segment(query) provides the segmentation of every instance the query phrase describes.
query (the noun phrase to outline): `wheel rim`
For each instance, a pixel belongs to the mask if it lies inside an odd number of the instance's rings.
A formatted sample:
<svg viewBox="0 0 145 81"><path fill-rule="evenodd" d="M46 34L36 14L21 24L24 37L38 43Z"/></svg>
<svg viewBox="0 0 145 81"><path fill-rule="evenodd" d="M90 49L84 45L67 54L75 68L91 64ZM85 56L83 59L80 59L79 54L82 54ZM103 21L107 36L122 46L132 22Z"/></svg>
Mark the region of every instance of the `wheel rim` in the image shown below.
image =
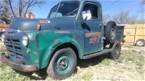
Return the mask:
<svg viewBox="0 0 145 81"><path fill-rule="evenodd" d="M64 75L68 73L72 70L74 62L73 58L71 53L62 53L64 54L60 54L60 56L56 59L55 64L54 68L55 66L55 69L54 69L56 73L60 75Z"/></svg>
<svg viewBox="0 0 145 81"><path fill-rule="evenodd" d="M57 66L56 66L58 70L62 71L66 70L69 64L69 60L67 56L62 56L62 57L58 59L57 64Z"/></svg>
<svg viewBox="0 0 145 81"><path fill-rule="evenodd" d="M143 46L143 42L142 41L138 41L137 44L139 46Z"/></svg>

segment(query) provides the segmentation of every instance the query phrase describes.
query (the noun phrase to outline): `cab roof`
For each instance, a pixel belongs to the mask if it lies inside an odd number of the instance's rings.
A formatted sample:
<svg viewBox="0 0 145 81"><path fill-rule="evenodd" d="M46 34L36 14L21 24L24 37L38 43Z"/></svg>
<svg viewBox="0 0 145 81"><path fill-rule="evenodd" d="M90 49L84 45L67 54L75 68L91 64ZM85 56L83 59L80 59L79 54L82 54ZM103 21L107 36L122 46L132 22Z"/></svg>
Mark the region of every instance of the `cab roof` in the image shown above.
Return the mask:
<svg viewBox="0 0 145 81"><path fill-rule="evenodd" d="M97 0L59 0L62 2L68 1L72 1L76 3L78 2L78 3L82 1L95 3L96 4L101 7L100 1L99 3Z"/></svg>
<svg viewBox="0 0 145 81"><path fill-rule="evenodd" d="M77 2L85 1L98 3L98 1L96 0L60 0L61 2L66 1L72 1L76 2L79 1Z"/></svg>

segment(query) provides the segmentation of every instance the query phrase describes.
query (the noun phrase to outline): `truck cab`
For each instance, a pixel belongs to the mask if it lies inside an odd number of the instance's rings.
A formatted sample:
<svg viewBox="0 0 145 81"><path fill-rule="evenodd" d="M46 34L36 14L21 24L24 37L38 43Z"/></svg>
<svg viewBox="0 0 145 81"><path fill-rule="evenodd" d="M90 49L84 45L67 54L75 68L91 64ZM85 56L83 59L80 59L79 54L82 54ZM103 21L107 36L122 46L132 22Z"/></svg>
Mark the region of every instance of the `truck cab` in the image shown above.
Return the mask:
<svg viewBox="0 0 145 81"><path fill-rule="evenodd" d="M48 69L46 71L48 75L49 76L56 79L63 79L71 75L75 70L77 63L78 59L89 59L95 57L99 55L108 54L111 58L115 59L119 58L121 49L121 45L120 43L122 39L123 35L123 27L121 26L117 26L115 22L111 21L106 25L103 24L102 15L102 8L100 3L94 0L72 0L68 1L64 0L61 0L60 2L53 7L52 8L49 13L48 18L44 19L25 19L19 18L13 19L9 28L6 32L3 37L4 43L7 49L8 53L7 55L1 55L0 58L1 61L8 64L9 65L13 68L20 71L27 72L33 72L46 68Z"/></svg>

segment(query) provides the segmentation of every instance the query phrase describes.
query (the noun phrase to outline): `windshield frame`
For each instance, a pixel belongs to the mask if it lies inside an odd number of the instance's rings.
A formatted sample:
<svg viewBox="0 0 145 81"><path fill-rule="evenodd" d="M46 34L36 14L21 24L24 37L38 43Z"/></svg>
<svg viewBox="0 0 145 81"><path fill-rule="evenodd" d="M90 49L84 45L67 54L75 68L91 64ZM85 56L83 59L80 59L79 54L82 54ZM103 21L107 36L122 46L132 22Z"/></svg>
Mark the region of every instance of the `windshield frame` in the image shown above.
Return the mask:
<svg viewBox="0 0 145 81"><path fill-rule="evenodd" d="M51 15L54 11L53 10L56 6L56 12L55 10L56 13L60 11L59 10L61 5L61 3L70 2L72 1L61 1L59 2L51 8L51 9L49 13L47 18L50 19L51 19ZM78 8L74 9L72 12L76 10L76 15L72 16L74 15L70 16L72 15L68 16L64 15L60 17L77 17L77 15L78 15L81 2L82 1L77 0L79 1L75 0L72 2L74 3L78 3ZM54 15L53 19L54 18L60 18L56 16L58 15Z"/></svg>

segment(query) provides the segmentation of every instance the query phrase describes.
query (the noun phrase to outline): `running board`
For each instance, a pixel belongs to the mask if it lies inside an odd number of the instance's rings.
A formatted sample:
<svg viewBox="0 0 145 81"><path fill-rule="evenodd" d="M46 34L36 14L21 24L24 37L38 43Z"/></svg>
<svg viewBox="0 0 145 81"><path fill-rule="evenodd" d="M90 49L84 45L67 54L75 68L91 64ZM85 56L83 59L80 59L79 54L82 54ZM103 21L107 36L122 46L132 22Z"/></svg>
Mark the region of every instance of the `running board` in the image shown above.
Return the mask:
<svg viewBox="0 0 145 81"><path fill-rule="evenodd" d="M100 55L112 52L115 48L116 46L119 42L120 41L116 41L113 46L112 48L108 49L104 49L103 51L91 54L87 55L82 57L82 59L89 59Z"/></svg>

